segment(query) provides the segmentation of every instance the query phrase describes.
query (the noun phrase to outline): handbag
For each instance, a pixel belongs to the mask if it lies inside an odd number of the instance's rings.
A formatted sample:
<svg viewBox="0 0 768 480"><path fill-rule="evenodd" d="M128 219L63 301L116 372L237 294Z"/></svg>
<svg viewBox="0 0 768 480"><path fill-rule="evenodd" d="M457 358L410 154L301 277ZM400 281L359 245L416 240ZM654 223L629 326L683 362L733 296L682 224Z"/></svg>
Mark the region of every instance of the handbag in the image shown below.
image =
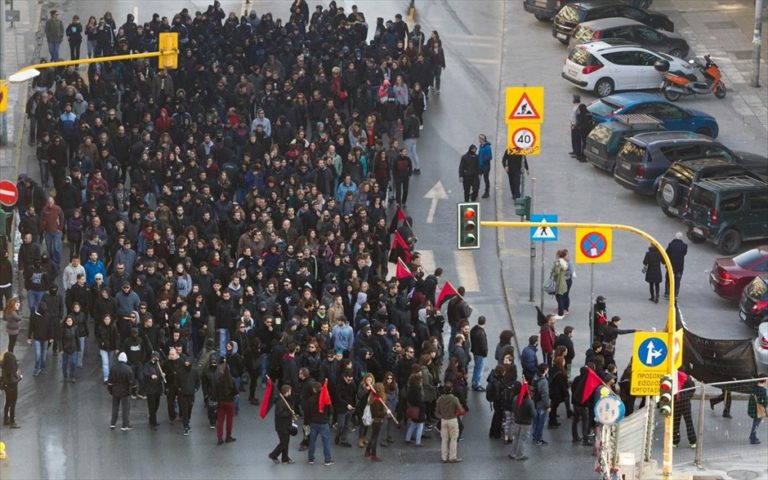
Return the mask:
<svg viewBox="0 0 768 480"><path fill-rule="evenodd" d="M292 421L291 425L288 430L290 436L296 436L298 433L299 429L297 424L293 422Z"/></svg>
<svg viewBox="0 0 768 480"><path fill-rule="evenodd" d="M362 422L364 426L371 426L373 423L373 419L371 411L370 405L366 405L366 406L363 412L362 418Z"/></svg>
<svg viewBox="0 0 768 480"><path fill-rule="evenodd" d="M414 422L418 422L420 414L420 410L419 407L415 406L411 406L409 405L406 410L406 417L409 419Z"/></svg>
<svg viewBox="0 0 768 480"><path fill-rule="evenodd" d="M752 397L754 398L756 406L756 418L759 419L765 418L768 414L766 410L766 406L758 402L757 396L753 394Z"/></svg>
<svg viewBox="0 0 768 480"><path fill-rule="evenodd" d="M544 292L548 294L549 295L554 295L556 292L556 284L554 278L551 276L544 282L543 287Z"/></svg>

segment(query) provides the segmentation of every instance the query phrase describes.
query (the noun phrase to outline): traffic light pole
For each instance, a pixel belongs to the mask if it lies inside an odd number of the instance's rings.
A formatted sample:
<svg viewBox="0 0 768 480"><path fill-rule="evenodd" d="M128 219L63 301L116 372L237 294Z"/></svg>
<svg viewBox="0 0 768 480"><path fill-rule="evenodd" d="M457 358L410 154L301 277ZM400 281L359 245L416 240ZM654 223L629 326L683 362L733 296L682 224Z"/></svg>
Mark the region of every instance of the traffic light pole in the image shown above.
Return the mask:
<svg viewBox="0 0 768 480"><path fill-rule="evenodd" d="M661 255L668 272L673 272L671 261L662 245L653 237L644 231L632 226L617 224L609 224L566 222L519 222L497 221L480 221L480 227L511 228L553 227L562 228L608 228L614 230L630 232L643 238L653 245ZM665 417L664 426L665 426L663 446L662 472L662 478L669 479L672 474L673 450L673 432L674 402L672 402L669 415ZM674 344L674 335L676 330L675 297L675 280L674 275L669 275L670 289L667 316L667 344L671 349ZM674 360L673 355L667 355L667 361L668 371L675 384L677 379L677 371Z"/></svg>

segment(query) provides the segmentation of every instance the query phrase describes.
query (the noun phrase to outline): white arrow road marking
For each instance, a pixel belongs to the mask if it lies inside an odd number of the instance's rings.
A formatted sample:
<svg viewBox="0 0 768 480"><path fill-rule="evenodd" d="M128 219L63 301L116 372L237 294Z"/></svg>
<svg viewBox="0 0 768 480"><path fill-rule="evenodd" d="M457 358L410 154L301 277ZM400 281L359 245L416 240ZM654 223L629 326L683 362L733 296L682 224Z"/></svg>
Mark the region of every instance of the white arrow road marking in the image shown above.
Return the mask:
<svg viewBox="0 0 768 480"><path fill-rule="evenodd" d="M480 288L473 254L473 250L458 250L454 252L454 258L460 284L465 288L466 292L479 292Z"/></svg>
<svg viewBox="0 0 768 480"><path fill-rule="evenodd" d="M429 224L433 223L436 210L439 199L440 200L448 199L448 195L446 191L439 179L436 184L424 195L424 198L428 198L431 199L431 202L426 221Z"/></svg>

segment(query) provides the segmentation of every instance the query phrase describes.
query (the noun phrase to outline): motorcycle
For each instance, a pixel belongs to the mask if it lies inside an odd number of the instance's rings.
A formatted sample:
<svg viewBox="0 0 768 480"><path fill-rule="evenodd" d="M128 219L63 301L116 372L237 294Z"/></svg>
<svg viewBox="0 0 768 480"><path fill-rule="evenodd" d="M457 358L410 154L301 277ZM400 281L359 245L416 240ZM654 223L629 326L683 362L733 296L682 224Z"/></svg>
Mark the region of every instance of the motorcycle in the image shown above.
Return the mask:
<svg viewBox="0 0 768 480"><path fill-rule="evenodd" d="M681 95L707 94L711 93L720 99L726 97L726 87L721 78L721 73L718 65L711 60L710 55L705 55L703 63L694 59L688 60L691 67L691 73L680 71L669 71L669 63L665 61L656 62L655 66L656 70L662 73L663 81L660 88L664 93L665 98L673 102L678 100Z"/></svg>

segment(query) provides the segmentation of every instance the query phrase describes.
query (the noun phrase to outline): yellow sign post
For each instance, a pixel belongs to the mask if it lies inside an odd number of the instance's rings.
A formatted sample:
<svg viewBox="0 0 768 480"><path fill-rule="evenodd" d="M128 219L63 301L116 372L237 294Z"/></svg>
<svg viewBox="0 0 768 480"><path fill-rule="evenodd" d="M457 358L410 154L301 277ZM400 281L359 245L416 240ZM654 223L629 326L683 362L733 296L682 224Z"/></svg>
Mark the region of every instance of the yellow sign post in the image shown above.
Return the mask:
<svg viewBox="0 0 768 480"><path fill-rule="evenodd" d="M8 96L8 82L5 80L0 80L0 112L7 112Z"/></svg>
<svg viewBox="0 0 768 480"><path fill-rule="evenodd" d="M660 386L661 378L668 373L668 357L670 353L666 341L667 334L663 333L647 332L636 332L634 336L631 379L631 394L635 396L656 396L660 394Z"/></svg>
<svg viewBox="0 0 768 480"><path fill-rule="evenodd" d="M575 259L576 263L609 263L612 259L612 228L577 228L576 231Z"/></svg>

